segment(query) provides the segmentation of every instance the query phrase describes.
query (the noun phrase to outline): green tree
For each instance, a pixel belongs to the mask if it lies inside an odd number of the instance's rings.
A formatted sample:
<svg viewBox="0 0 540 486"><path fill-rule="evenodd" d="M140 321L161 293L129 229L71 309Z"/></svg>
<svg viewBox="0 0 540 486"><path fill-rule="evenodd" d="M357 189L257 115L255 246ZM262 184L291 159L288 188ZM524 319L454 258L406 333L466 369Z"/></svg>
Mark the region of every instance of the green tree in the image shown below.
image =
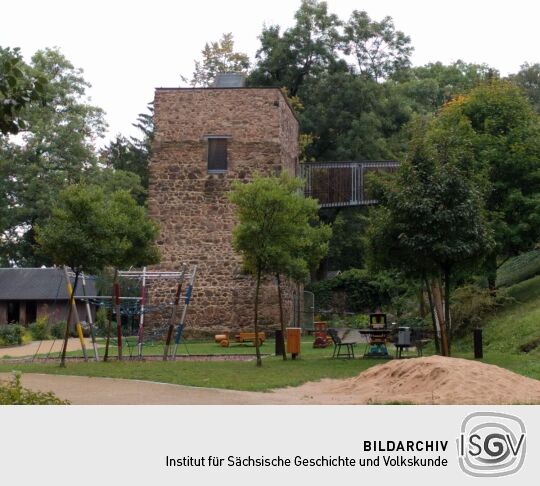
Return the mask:
<svg viewBox="0 0 540 486"><path fill-rule="evenodd" d="M153 112L153 103L149 103L148 108L148 112L139 114L136 123L132 124L141 132L140 138L132 136L128 138L118 134L101 152L100 157L100 162L113 172L127 173L136 175L140 185L142 186L141 190L134 185L131 191L134 196L141 205L145 204L148 187L149 177L149 167L152 141L154 137ZM99 168L95 176L100 177L99 171L104 173L104 179L108 179L108 173ZM126 176L121 176L125 180Z"/></svg>
<svg viewBox="0 0 540 486"><path fill-rule="evenodd" d="M305 81L329 70L338 69L343 70L347 69L346 63L339 59L337 52L340 40L340 34L338 29L342 24L336 15L329 13L327 3L314 0L302 0L301 4L295 15L295 25L281 33L281 28L276 25L265 27L260 37L261 47L256 53L257 63L255 68L250 74L249 83L255 86L259 85L274 86L286 88L290 96L296 96L300 88Z"/></svg>
<svg viewBox="0 0 540 486"><path fill-rule="evenodd" d="M466 123L471 129L458 135L457 143L472 146L474 153L474 162L477 172L483 171L487 180L485 190L485 203L491 226L494 232L496 244L486 259L486 270L490 288L494 290L498 267L511 256L534 247L540 238L540 119L520 89L510 82L495 79L473 89L469 94L457 98L445 106L437 119L441 131L450 130L458 124Z"/></svg>
<svg viewBox="0 0 540 486"><path fill-rule="evenodd" d="M300 182L283 175L279 178L273 177L257 177L249 184L236 183L230 197L231 201L235 204L238 223L233 232L233 243L235 250L242 255L244 269L256 278L256 287L254 305L254 332L258 334L258 311L261 280L265 275L284 275L300 280L306 276L310 265L323 256L326 249L326 242L329 237L329 229L323 226L319 229L309 225L317 219L317 204L315 200L304 198L299 191ZM257 366L262 366L258 340L256 341Z"/></svg>
<svg viewBox="0 0 540 486"><path fill-rule="evenodd" d="M4 48L0 47L0 135L15 134L27 128L23 111L30 103L42 101L47 81L42 75L33 71L24 61L19 49Z"/></svg>
<svg viewBox="0 0 540 486"><path fill-rule="evenodd" d="M400 95L409 101L411 109L417 113L434 113L446 103L458 95L464 94L480 84L489 80L500 77L498 71L485 64L469 63L459 60L447 65L440 62L430 63L423 66L414 67L402 72L394 87Z"/></svg>
<svg viewBox="0 0 540 486"><path fill-rule="evenodd" d="M470 162L474 156L471 146L462 146L454 142L457 138L455 130L446 132L447 143L442 145L440 137L437 144L430 139L424 125L419 123L408 155L396 176L380 181L380 206L373 211L368 232L369 247L373 259L384 267L397 268L410 275L419 276L433 275L442 277L444 285L444 321L440 323L441 333L441 350L444 355L449 355L451 334L450 317L450 299L453 275L458 269L472 264L482 257L492 244L489 227L483 209L482 191L476 181Z"/></svg>
<svg viewBox="0 0 540 486"><path fill-rule="evenodd" d="M225 33L219 41L207 43L202 51L202 61L195 61L195 69L191 81L191 86L199 86L206 87L211 85L218 73L231 72L247 72L250 64L249 58L246 54L234 51L234 41L232 33Z"/></svg>
<svg viewBox="0 0 540 486"><path fill-rule="evenodd" d="M533 106L536 112L540 115L540 63L536 63L532 64L528 63L524 63L521 67L519 72L513 75L509 76L510 80L523 89L527 97Z"/></svg>
<svg viewBox="0 0 540 486"><path fill-rule="evenodd" d="M372 21L366 11L354 10L344 28L345 34L343 40L346 54L351 54L355 57L358 69L360 73L373 79L379 81L395 75L410 66L410 56L413 50L410 44L410 38L400 31L395 29L392 18L387 16L380 21Z"/></svg>
<svg viewBox="0 0 540 486"><path fill-rule="evenodd" d="M8 203L7 214L3 221L1 257L3 264L16 264L22 266L39 266L51 262L35 254L35 225L47 219L60 190L70 184L79 182L98 165L95 141L104 133L105 125L102 110L90 104L85 96L85 91L89 85L84 79L81 70L76 68L55 48L36 52L30 63L32 71L47 79L44 91L45 105L34 101L24 108L24 116L31 130L22 133L20 142L0 138L0 158L2 170L6 177L0 183L0 189Z"/></svg>
<svg viewBox="0 0 540 486"><path fill-rule="evenodd" d="M158 231L156 225L148 219L144 211L127 191L117 191L108 195L98 186L71 185L61 192L48 221L41 226L36 226L36 240L39 245L39 250L57 265L70 267L75 274L75 278L71 298L75 295L79 276L81 272L93 274L101 271L107 266L119 267L140 266L158 262L159 256L158 251L154 244ZM69 331L69 324L66 328L61 365L65 366L65 356Z"/></svg>

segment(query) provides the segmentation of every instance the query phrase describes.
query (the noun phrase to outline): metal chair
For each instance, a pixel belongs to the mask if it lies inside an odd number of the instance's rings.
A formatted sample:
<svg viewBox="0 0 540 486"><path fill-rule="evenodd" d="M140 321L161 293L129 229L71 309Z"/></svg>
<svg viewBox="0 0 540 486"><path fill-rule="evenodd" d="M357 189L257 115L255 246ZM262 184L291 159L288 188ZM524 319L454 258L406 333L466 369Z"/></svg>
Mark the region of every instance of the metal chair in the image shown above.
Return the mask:
<svg viewBox="0 0 540 486"><path fill-rule="evenodd" d="M348 342L343 342L341 338L340 338L336 329L328 329L328 333L331 337L334 344L334 350L332 358L345 358L349 359L351 358L355 358L354 351L354 343ZM346 351L342 354L342 348L344 345Z"/></svg>

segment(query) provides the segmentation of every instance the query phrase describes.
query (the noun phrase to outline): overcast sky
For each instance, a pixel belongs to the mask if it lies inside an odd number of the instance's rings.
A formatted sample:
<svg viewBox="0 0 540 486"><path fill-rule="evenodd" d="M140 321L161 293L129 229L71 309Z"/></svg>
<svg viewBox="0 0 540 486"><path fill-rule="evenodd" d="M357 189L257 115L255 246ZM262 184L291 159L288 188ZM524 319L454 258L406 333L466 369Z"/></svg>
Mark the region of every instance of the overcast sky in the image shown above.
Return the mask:
<svg viewBox="0 0 540 486"><path fill-rule="evenodd" d="M253 58L259 44L257 38L264 24L290 25L301 0L218 0L146 0L119 1L115 0L28 0L12 1L0 0L0 46L21 47L27 59L39 48L57 46L75 66L82 68L92 87L89 92L93 102L105 110L111 137L118 133L134 134L131 124L152 98L154 87L181 85L180 74L191 77L194 59L200 58L200 52L206 41L217 40L225 31L234 33L237 50L245 52ZM415 50L412 58L414 66L436 61L447 63L460 59L470 62L486 63L498 69L504 74L517 71L523 62L540 62L539 22L540 4L539 0L430 0L328 0L329 10L346 20L353 9L366 10L372 19L379 20L386 15L393 17L397 29L410 36Z"/></svg>

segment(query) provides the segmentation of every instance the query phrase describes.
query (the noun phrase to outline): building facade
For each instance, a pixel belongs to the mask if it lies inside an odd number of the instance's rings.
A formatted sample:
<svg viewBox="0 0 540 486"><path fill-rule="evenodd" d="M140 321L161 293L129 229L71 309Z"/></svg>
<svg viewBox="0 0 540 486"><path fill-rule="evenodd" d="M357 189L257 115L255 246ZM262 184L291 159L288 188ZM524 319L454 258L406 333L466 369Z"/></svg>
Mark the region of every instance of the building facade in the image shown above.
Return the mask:
<svg viewBox="0 0 540 486"><path fill-rule="evenodd" d="M0 268L0 325L17 323L26 326L41 318L46 318L50 325L67 319L69 307L69 298L64 274L62 269L56 268ZM82 300L77 300L77 309L82 320L86 320L86 305ZM90 280L87 284L88 295L96 295L94 280ZM75 297L80 298L85 296L79 284ZM95 306L91 304L91 312L95 316Z"/></svg>
<svg viewBox="0 0 540 486"><path fill-rule="evenodd" d="M149 215L160 224L161 232L158 242L161 252L161 264L154 269L177 270L183 262L199 266L186 330L203 333L226 330L236 330L252 325L254 286L252 278L242 273L241 260L232 248L232 233L235 223L234 208L227 197L234 181L250 181L254 174L276 175L284 171L296 176L298 169L298 123L290 106L278 88L164 88L156 90L154 105L155 136L150 167ZM274 282L269 281L263 286L260 319L263 326L278 323L277 293ZM149 302L169 302L174 288L161 285L150 286ZM292 317L292 287L286 287L286 321Z"/></svg>

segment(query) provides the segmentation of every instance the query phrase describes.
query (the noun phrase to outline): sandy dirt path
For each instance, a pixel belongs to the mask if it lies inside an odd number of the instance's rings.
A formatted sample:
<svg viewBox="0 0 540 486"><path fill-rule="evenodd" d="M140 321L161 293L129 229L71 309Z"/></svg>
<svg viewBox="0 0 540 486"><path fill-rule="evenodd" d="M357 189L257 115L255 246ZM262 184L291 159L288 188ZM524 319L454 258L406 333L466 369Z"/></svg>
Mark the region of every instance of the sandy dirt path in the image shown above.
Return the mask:
<svg viewBox="0 0 540 486"><path fill-rule="evenodd" d="M69 400L72 404L85 405L101 404L106 405L123 405L128 404L159 405L182 404L190 405L197 404L228 404L232 405L247 404L289 404L288 398L272 392L267 393L247 392L157 383L144 381L106 378L36 374L23 374L22 379L23 386L36 391L53 392L60 398ZM8 380L10 375L6 373L0 373L0 380Z"/></svg>
<svg viewBox="0 0 540 486"><path fill-rule="evenodd" d="M34 341L26 345L11 347L4 347L0 348L0 358L11 357L15 358L24 357L32 357L37 351L40 354L45 354L50 353L53 355L60 353L62 348L63 340L56 340ZM82 352L80 342L78 338L70 338L68 341L67 351L81 351L82 356ZM92 352L92 344L90 338L85 338L85 344L88 353Z"/></svg>

